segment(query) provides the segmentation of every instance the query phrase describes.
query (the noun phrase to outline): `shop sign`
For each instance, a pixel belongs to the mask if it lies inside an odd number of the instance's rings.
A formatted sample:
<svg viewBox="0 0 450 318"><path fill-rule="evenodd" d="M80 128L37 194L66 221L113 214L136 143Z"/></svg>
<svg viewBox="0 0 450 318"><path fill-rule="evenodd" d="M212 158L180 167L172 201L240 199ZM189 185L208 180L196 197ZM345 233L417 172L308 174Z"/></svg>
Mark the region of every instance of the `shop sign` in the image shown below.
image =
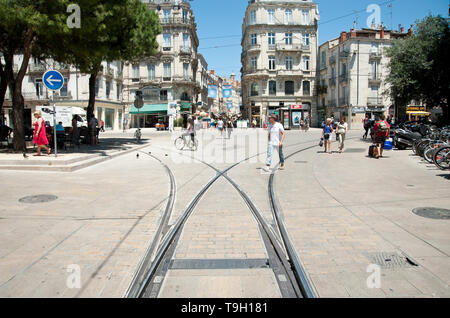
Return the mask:
<svg viewBox="0 0 450 318"><path fill-rule="evenodd" d="M303 105L299 104L301 105L291 105L291 109L294 110L301 110L303 109Z"/></svg>

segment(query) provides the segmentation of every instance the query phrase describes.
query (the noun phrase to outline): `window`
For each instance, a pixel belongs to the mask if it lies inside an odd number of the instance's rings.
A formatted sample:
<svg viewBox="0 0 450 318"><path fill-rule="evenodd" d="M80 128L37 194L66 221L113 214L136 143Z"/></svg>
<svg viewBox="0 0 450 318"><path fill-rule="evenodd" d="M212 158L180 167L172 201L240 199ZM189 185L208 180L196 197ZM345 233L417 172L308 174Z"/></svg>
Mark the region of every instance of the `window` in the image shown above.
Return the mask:
<svg viewBox="0 0 450 318"><path fill-rule="evenodd" d="M285 60L286 68L286 70L292 70L293 68L293 61L292 57L288 56L287 56Z"/></svg>
<svg viewBox="0 0 450 318"><path fill-rule="evenodd" d="M286 81L285 84L285 95L294 95L294 82L292 81Z"/></svg>
<svg viewBox="0 0 450 318"><path fill-rule="evenodd" d="M342 66L342 74L344 77L347 73L347 64L343 63Z"/></svg>
<svg viewBox="0 0 450 318"><path fill-rule="evenodd" d="M256 11L251 11L250 14L250 24L256 24Z"/></svg>
<svg viewBox="0 0 450 318"><path fill-rule="evenodd" d="M378 54L377 53L379 52L379 44L375 42L373 43L372 44L372 53Z"/></svg>
<svg viewBox="0 0 450 318"><path fill-rule="evenodd" d="M165 23L169 23L170 22L171 10L167 10L167 9L163 11L164 17L164 21Z"/></svg>
<svg viewBox="0 0 450 318"><path fill-rule="evenodd" d="M117 87L116 92L117 100L121 99L120 98L121 93L122 89L122 85L120 84L116 84L116 89Z"/></svg>
<svg viewBox="0 0 450 318"><path fill-rule="evenodd" d="M274 46L275 44L275 33L268 33L268 42L269 46Z"/></svg>
<svg viewBox="0 0 450 318"><path fill-rule="evenodd" d="M257 34L252 34L251 37L251 45L256 45L257 43Z"/></svg>
<svg viewBox="0 0 450 318"><path fill-rule="evenodd" d="M171 47L171 34L167 34L167 33L163 35L163 39L164 43L163 42L163 47L166 48L170 49Z"/></svg>
<svg viewBox="0 0 450 318"><path fill-rule="evenodd" d="M258 96L259 94L259 85L256 83L252 83L251 88L251 96Z"/></svg>
<svg viewBox="0 0 450 318"><path fill-rule="evenodd" d="M171 63L164 63L164 79L162 80L169 81L171 80Z"/></svg>
<svg viewBox="0 0 450 318"><path fill-rule="evenodd" d="M311 24L310 23L310 21L309 10L302 10L302 24L305 25Z"/></svg>
<svg viewBox="0 0 450 318"><path fill-rule="evenodd" d="M287 9L285 12L285 20L286 24L291 24L292 22L292 11L291 9Z"/></svg>
<svg viewBox="0 0 450 318"><path fill-rule="evenodd" d="M321 54L321 66L324 67L326 66L326 51L322 51Z"/></svg>
<svg viewBox="0 0 450 318"><path fill-rule="evenodd" d="M303 81L303 95L306 96L310 96L310 82L308 81Z"/></svg>
<svg viewBox="0 0 450 318"><path fill-rule="evenodd" d="M285 33L285 44L288 45L292 45L293 42L292 41L293 36L292 33Z"/></svg>
<svg viewBox="0 0 450 318"><path fill-rule="evenodd" d="M310 44L310 34L303 34L302 37L302 44L306 46L309 46Z"/></svg>
<svg viewBox="0 0 450 318"><path fill-rule="evenodd" d="M269 70L275 70L276 66L276 63L275 56L269 56Z"/></svg>
<svg viewBox="0 0 450 318"><path fill-rule="evenodd" d="M273 9L269 9L267 10L268 12L268 24L274 24L275 22L275 10Z"/></svg>
<svg viewBox="0 0 450 318"><path fill-rule="evenodd" d="M251 66L253 71L257 70L257 57L253 57L252 59L251 57Z"/></svg>
<svg viewBox="0 0 450 318"><path fill-rule="evenodd" d="M60 96L63 97L67 97L68 95L68 78L64 78L64 84L60 91Z"/></svg>
<svg viewBox="0 0 450 318"><path fill-rule="evenodd" d="M106 98L109 99L110 97L111 83L108 81L106 81Z"/></svg>
<svg viewBox="0 0 450 318"><path fill-rule="evenodd" d="M189 46L189 34L185 33L183 35L183 50L186 50L184 51L188 50Z"/></svg>
<svg viewBox="0 0 450 318"><path fill-rule="evenodd" d="M148 80L155 80L155 64L149 64L147 65L148 71Z"/></svg>
<svg viewBox="0 0 450 318"><path fill-rule="evenodd" d="M305 71L309 71L310 69L310 57L308 56L304 56L303 59L303 70Z"/></svg>
<svg viewBox="0 0 450 318"><path fill-rule="evenodd" d="M166 90L161 90L160 93L160 100L163 101L167 101L168 99L168 91Z"/></svg>
<svg viewBox="0 0 450 318"><path fill-rule="evenodd" d="M378 77L378 64L377 62L373 62L372 65L372 70L371 79L377 79Z"/></svg>
<svg viewBox="0 0 450 318"><path fill-rule="evenodd" d="M183 23L187 23L188 21L188 12L187 10L183 10L182 17Z"/></svg>
<svg viewBox="0 0 450 318"><path fill-rule="evenodd" d="M334 66L331 70L331 78L334 79L335 77L335 70Z"/></svg>
<svg viewBox="0 0 450 318"><path fill-rule="evenodd" d="M139 65L140 64L133 64L132 67L132 81L139 81L140 76Z"/></svg>
<svg viewBox="0 0 450 318"><path fill-rule="evenodd" d="M275 81L269 81L269 95L276 95L277 87L276 89L277 82Z"/></svg>
<svg viewBox="0 0 450 318"><path fill-rule="evenodd" d="M42 79L35 79L35 83L36 95L38 97L42 97L44 95L43 92L43 86Z"/></svg>
<svg viewBox="0 0 450 318"><path fill-rule="evenodd" d="M190 98L187 92L183 92L181 95L180 99L183 101L190 101Z"/></svg>
<svg viewBox="0 0 450 318"><path fill-rule="evenodd" d="M189 65L188 63L184 63L183 66L183 79L185 80L189 80Z"/></svg>

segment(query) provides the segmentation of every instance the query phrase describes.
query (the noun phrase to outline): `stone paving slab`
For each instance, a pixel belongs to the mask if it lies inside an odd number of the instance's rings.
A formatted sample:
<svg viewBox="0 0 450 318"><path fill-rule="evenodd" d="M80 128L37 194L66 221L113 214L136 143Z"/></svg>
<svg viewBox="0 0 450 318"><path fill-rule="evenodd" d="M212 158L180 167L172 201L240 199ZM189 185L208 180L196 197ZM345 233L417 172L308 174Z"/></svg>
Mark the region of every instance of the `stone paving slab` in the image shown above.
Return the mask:
<svg viewBox="0 0 450 318"><path fill-rule="evenodd" d="M304 263L320 296L327 297L450 297L448 279L448 258L449 223L444 220L423 219L411 213L412 208L420 205L450 207L450 185L445 179L437 177L438 171L430 171L411 163L407 152L388 152L388 158L377 160L368 159L363 151L329 155L319 153L315 149L292 159L308 161L303 168L294 172L288 161L287 174L277 174L275 184L286 222L299 256ZM372 261L366 255L381 252L393 252L410 257L420 266L407 266L390 270L381 269L381 289L367 289L366 281L370 274L366 270ZM347 148L362 149L368 145L356 139L347 141Z"/></svg>

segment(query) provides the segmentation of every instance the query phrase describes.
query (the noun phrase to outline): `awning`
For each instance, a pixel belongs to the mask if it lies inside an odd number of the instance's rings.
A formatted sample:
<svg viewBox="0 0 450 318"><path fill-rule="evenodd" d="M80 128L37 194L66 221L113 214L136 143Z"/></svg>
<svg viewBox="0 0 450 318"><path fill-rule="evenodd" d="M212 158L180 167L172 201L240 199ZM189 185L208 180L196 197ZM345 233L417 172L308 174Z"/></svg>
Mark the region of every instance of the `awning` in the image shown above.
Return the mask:
<svg viewBox="0 0 450 318"><path fill-rule="evenodd" d="M181 105L180 109L183 110L190 110L192 105L192 103L186 102L182 102Z"/></svg>
<svg viewBox="0 0 450 318"><path fill-rule="evenodd" d="M414 115L431 115L431 113L430 112L420 111L409 111L405 112L409 115L409 114Z"/></svg>
<svg viewBox="0 0 450 318"><path fill-rule="evenodd" d="M137 114L150 114L163 115L167 115L168 105L169 104L144 104L144 105L138 112L138 109L133 105L130 111L130 114L136 115Z"/></svg>

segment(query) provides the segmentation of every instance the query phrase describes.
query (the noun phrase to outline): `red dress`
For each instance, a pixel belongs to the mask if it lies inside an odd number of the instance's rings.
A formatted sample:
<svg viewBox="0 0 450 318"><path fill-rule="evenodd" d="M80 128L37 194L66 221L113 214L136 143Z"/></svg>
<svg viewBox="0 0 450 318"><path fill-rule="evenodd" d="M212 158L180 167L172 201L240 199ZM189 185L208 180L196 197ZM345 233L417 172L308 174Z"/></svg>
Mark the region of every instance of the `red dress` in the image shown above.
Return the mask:
<svg viewBox="0 0 450 318"><path fill-rule="evenodd" d="M38 131L39 125L38 121L35 122L34 138L33 140L34 144L39 145L46 145L49 143L46 134L46 130L44 121L42 119L41 129L39 133L39 136L36 136L36 132Z"/></svg>

